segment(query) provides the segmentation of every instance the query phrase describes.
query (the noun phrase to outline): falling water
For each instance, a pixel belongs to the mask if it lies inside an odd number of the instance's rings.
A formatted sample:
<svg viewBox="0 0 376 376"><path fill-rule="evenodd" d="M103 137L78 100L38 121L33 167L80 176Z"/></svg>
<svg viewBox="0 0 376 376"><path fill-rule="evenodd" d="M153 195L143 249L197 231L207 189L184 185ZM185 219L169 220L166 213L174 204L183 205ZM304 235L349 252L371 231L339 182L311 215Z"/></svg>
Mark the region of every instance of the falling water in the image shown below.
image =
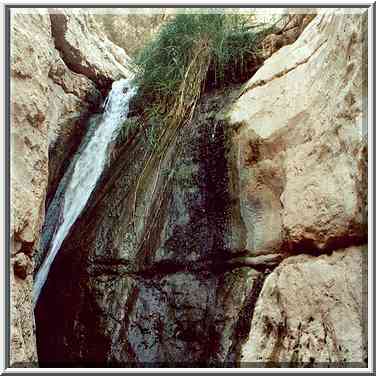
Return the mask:
<svg viewBox="0 0 376 376"><path fill-rule="evenodd" d="M51 265L71 227L74 223L85 206L104 168L106 159L108 145L116 138L123 122L127 118L130 99L136 94L136 88L132 86L130 80L123 79L113 83L111 91L106 99L104 113L102 119L87 145L86 145L78 159L74 160L73 172L67 185L62 198L63 202L62 217L57 227L51 242L51 246L35 278L33 290L33 301L35 305L47 278Z"/></svg>

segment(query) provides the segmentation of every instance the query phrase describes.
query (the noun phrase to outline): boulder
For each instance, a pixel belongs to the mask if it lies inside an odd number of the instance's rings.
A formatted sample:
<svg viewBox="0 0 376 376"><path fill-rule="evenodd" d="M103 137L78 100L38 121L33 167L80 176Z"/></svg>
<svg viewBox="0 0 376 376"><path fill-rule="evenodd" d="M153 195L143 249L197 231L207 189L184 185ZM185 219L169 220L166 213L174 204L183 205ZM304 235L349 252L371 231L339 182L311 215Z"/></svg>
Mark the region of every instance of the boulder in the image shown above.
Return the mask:
<svg viewBox="0 0 376 376"><path fill-rule="evenodd" d="M245 367L258 365L284 367L344 367L367 367L367 323L364 319L367 311L367 247L351 247L346 249L335 251L331 254L316 257L305 255L290 257L280 264L266 279L255 308L250 334L241 349L241 364Z"/></svg>
<svg viewBox="0 0 376 376"><path fill-rule="evenodd" d="M288 250L299 249L321 251L350 244L365 242L367 225L367 202L366 198L367 152L365 109L367 88L365 56L366 17L359 13L343 14L339 11L330 14L323 11L314 18L295 43L284 47L271 56L244 87L229 116L234 128L232 154L239 178L239 189L234 198L238 198L243 222L247 230L247 244L257 252L273 252L282 247Z"/></svg>

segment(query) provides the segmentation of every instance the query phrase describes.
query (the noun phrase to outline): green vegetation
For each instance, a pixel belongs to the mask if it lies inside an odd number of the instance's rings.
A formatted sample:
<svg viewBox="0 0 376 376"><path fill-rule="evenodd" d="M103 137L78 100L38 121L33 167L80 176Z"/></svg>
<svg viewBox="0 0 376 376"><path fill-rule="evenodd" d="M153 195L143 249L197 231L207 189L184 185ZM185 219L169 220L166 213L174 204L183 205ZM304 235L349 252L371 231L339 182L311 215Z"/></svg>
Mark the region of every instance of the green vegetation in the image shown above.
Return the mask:
<svg viewBox="0 0 376 376"><path fill-rule="evenodd" d="M141 90L141 95L146 96L153 102L165 105L162 111L171 103L176 96L179 87L184 80L188 68L196 52L197 45L205 39L209 62L209 66L207 70L207 76L202 79L210 86L222 86L228 81L234 81L237 76L243 76L246 72L259 65L261 61L258 49L259 43L270 30L250 25L250 15L228 14L207 14L177 14L175 18L166 23L155 38L135 57L134 68L136 79Z"/></svg>
<svg viewBox="0 0 376 376"><path fill-rule="evenodd" d="M120 138L122 142L128 141L127 140L131 133L135 132L133 131L135 130L141 126L141 124L139 123L137 118L131 117L132 118L127 118L122 125L122 127L120 131Z"/></svg>
<svg viewBox="0 0 376 376"><path fill-rule="evenodd" d="M223 86L238 78L247 79L252 70L256 70L262 61L258 48L262 39L271 30L250 25L250 15L210 14L184 14L179 14L162 26L157 36L139 53L134 62L135 79L139 89L139 95L144 121L143 130L151 145L149 156L139 177L135 189L133 207L133 224L135 223L137 203L146 193L147 182L154 178L157 183L162 174L161 169L163 159L170 147L177 140L181 128L191 121L197 104L203 91L215 87ZM151 195L155 194L155 184ZM178 150L174 157L178 155Z"/></svg>

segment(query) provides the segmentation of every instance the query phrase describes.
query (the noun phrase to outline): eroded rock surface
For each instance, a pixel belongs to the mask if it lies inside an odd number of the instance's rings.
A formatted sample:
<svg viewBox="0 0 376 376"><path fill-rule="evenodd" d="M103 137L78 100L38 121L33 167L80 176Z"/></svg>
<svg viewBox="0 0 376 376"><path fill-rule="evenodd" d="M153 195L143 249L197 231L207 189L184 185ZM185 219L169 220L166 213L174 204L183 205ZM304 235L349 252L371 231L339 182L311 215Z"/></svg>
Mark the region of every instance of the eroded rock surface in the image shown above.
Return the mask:
<svg viewBox="0 0 376 376"><path fill-rule="evenodd" d="M367 311L367 272L366 247L351 247L346 249L334 251L332 255L322 255L318 257L303 255L290 257L277 267L266 280L256 305L250 336L240 352L243 367L261 363L265 366L305 367L326 367L330 364L334 367L350 366L355 367L367 367L367 323L364 317Z"/></svg>
<svg viewBox="0 0 376 376"><path fill-rule="evenodd" d="M11 366L34 366L37 360L31 295L33 279L33 256L37 248L44 217L47 187L52 193L67 161L75 150L85 131L85 118L99 105L100 96L97 84L89 77L71 71L55 47L54 36L58 37L58 32L52 35L50 17L46 10L28 11L21 9L11 9L11 16L11 173L11 277L11 335L10 362ZM102 65L95 68L99 76L103 67L103 73L109 80L127 73L120 63L113 64L110 75L105 67L111 57L110 52L97 51L95 55L99 65L104 61ZM76 47L78 52L85 44L85 38L96 39L94 28L81 36L81 45ZM119 55L125 55L109 41L108 49ZM75 20L67 28L81 28L83 21ZM69 29L71 33L76 35L81 31Z"/></svg>
<svg viewBox="0 0 376 376"><path fill-rule="evenodd" d="M316 10L308 10L310 9L303 10L301 9L295 13L292 11L287 14L278 24L277 22L276 28L279 29L277 32L270 34L263 40L262 45L262 49L263 55L265 59L269 57L281 48L286 45L293 44L291 43L295 42L302 32L312 20L316 14Z"/></svg>
<svg viewBox="0 0 376 376"><path fill-rule="evenodd" d="M82 74L94 81L98 87L106 93L110 89L112 81L129 76L129 71L126 67L129 62L129 58L123 50L108 39L93 16L89 13L82 9L62 9L57 8L49 10L51 19L52 34L54 38L56 47L67 65L73 72Z"/></svg>
<svg viewBox="0 0 376 376"><path fill-rule="evenodd" d="M366 155L367 145L365 132L366 74L364 35L366 31L365 17L358 14L318 14L294 44L284 47L273 55L245 86L230 115L235 127L233 154L238 165L240 208L247 235L248 248L274 251L282 247L297 249L304 244L304 249L321 250L366 240Z"/></svg>
<svg viewBox="0 0 376 376"><path fill-rule="evenodd" d="M365 36L367 31L365 15L320 12L310 23L295 43L284 47L270 57L244 88L230 115L234 130L232 156L239 178L239 186L232 193L233 199L239 202L239 216L236 227L242 231L248 248L256 254L281 252L288 258L267 278L257 304L248 339L245 343L238 360L242 365L291 366L327 366L331 364L345 366L367 366L367 347L365 334L366 268L366 247L360 248L352 247L367 242L367 156L366 113L367 89ZM317 257L305 256L287 257L295 253L313 254ZM316 256L342 248L331 255Z"/></svg>
<svg viewBox="0 0 376 376"><path fill-rule="evenodd" d="M31 294L33 277L30 269L20 273L20 260L27 258L31 264L32 254L38 240L44 216L44 202L48 179L48 120L47 116L49 100L48 74L53 57L53 46L50 31L49 17L45 14L31 14L25 17L21 14L14 14L11 19L12 33L11 60L11 214L11 266L10 270L11 284L11 365L22 362L32 364L37 360L32 311Z"/></svg>
<svg viewBox="0 0 376 376"><path fill-rule="evenodd" d="M157 13L154 8L135 8L131 13L123 8L115 8L107 9L103 8L100 12L93 14L94 19L100 24L107 37L117 45L123 48L129 56L134 57L143 45L149 41L159 30L162 25L174 16L167 13L173 13L175 9L167 8L159 8Z"/></svg>

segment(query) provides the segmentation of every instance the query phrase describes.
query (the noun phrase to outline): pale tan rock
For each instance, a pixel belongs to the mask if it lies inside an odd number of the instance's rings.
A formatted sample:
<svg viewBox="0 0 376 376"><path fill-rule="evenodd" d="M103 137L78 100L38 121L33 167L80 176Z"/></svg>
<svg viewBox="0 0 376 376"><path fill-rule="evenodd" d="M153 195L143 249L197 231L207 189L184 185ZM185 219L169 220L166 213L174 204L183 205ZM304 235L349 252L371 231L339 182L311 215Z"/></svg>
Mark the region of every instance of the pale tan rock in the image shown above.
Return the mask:
<svg viewBox="0 0 376 376"><path fill-rule="evenodd" d="M367 230L366 207L366 195L362 194L367 186L364 177L366 171L364 167L358 163L362 147L361 142L354 141L344 133L344 127L341 127L339 133L329 132L319 139L291 149L287 153L286 160L286 183L284 191L281 196L281 201L283 205L282 218L287 241L292 248L299 248L302 242L313 248L327 249L338 244L349 244L366 239Z"/></svg>
<svg viewBox="0 0 376 376"><path fill-rule="evenodd" d="M322 249L342 246L365 240L366 226L366 142L364 138L365 118L364 105L366 100L365 49L366 18L358 13L345 14L321 11L308 25L296 42L282 48L271 56L244 87L230 114L230 119L237 129L233 138L233 155L236 159L239 179L238 197L248 245L253 245L255 253L262 249L272 252L279 247L296 248L300 247Z"/></svg>
<svg viewBox="0 0 376 376"><path fill-rule="evenodd" d="M309 364L313 366L344 365L356 367L365 367L367 358L366 323L365 317L367 297L367 252L366 247L352 247L333 252L333 254L316 257L305 255L290 257L281 264L267 277L256 305L249 337L242 347L240 360L243 367L255 362L265 366L300 366Z"/></svg>
<svg viewBox="0 0 376 376"><path fill-rule="evenodd" d="M126 78L130 76L130 72L127 66L130 61L124 50L111 42L105 35L94 17L83 9L60 9L49 9L51 18L52 34L54 37L56 47L60 52L64 61L72 71L82 74L94 81L98 87L107 91L112 81L122 78Z"/></svg>
<svg viewBox="0 0 376 376"><path fill-rule="evenodd" d="M60 56L51 32L50 14L44 9L36 10L12 9L11 15L11 199L11 332L10 366L33 366L37 360L33 322L33 310L31 296L33 277L33 266L30 259L37 247L44 218L46 193L48 182L58 178L63 163L72 151L73 144L79 142L83 132L81 120L93 105L98 105L99 93L95 84L100 86L101 82L93 82L90 78L105 77L108 85L114 79L128 75L122 64L127 58L123 50L118 48L106 39L100 29L93 25L90 17L81 17L73 13L69 17L67 38L74 36L80 44L72 46L71 53L79 53L85 60L89 77L71 71ZM96 63L92 70L90 63L95 57Z"/></svg>
<svg viewBox="0 0 376 376"><path fill-rule="evenodd" d="M140 49L159 31L161 26L167 21L173 17L170 12L174 13L174 9L168 8L159 8L157 13L151 8L133 9L131 13L126 9L122 8L115 8L107 9L103 8L93 15L94 18L100 25L107 37L118 46L122 47L129 56L135 56Z"/></svg>
<svg viewBox="0 0 376 376"><path fill-rule="evenodd" d="M27 266L26 271L22 272L26 257L24 253L14 255L18 252L27 252L31 254L39 235L44 216L44 201L48 178L48 127L47 114L49 102L49 88L47 78L54 52L50 29L49 17L47 13L31 14L23 15L12 11L11 20L11 201L11 236L13 245L10 271L11 285L11 292L10 365L28 367L34 365L37 359L33 322L33 314L31 296L33 278Z"/></svg>
<svg viewBox="0 0 376 376"><path fill-rule="evenodd" d="M10 274L10 297L11 301L10 310L11 325L10 356L10 367L20 367L24 368L37 366L37 358L35 332L34 319L32 313L32 289L33 277L30 273L25 279L19 278L12 272Z"/></svg>
<svg viewBox="0 0 376 376"><path fill-rule="evenodd" d="M11 36L12 40L11 57L11 195L12 213L11 232L16 234L21 241L32 242L39 230L40 225L43 218L40 218L48 176L48 126L46 118L49 100L49 89L47 79L53 54L53 48L48 15L32 14L25 16L21 14L14 14L11 20ZM38 41L38 49L36 43L32 41Z"/></svg>

